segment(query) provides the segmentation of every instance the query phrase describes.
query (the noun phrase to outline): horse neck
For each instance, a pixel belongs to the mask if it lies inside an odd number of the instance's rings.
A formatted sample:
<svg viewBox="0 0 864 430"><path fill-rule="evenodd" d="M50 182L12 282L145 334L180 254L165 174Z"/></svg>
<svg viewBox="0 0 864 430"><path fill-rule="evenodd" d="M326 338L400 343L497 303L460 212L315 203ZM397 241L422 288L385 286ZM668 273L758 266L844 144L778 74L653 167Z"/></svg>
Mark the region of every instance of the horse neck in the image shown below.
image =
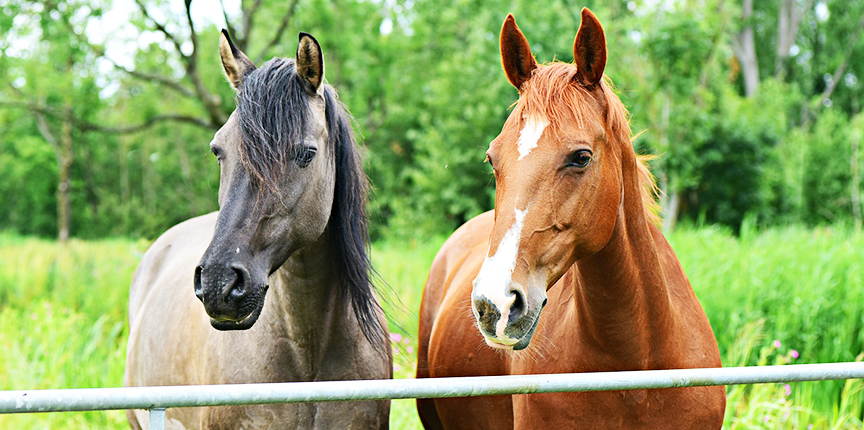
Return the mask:
<svg viewBox="0 0 864 430"><path fill-rule="evenodd" d="M329 226L316 242L310 244L293 253L289 259L271 276L271 290L277 315L275 323L281 326L282 332L293 341L292 344L303 350L302 354L313 360L325 351L347 325L345 319L350 317L350 306L346 306L347 301L341 295L339 273L334 270L336 254L333 236Z"/></svg>
<svg viewBox="0 0 864 430"><path fill-rule="evenodd" d="M578 273L573 278L574 298L577 309L578 331L582 340L603 352L604 364L612 366L616 369L643 369L648 367L652 358L652 348L658 346L668 322L670 307L667 287L658 251L643 207L641 185L638 177L635 155L631 152L623 157L623 199L618 212L615 228L609 242L600 252L577 262Z"/></svg>

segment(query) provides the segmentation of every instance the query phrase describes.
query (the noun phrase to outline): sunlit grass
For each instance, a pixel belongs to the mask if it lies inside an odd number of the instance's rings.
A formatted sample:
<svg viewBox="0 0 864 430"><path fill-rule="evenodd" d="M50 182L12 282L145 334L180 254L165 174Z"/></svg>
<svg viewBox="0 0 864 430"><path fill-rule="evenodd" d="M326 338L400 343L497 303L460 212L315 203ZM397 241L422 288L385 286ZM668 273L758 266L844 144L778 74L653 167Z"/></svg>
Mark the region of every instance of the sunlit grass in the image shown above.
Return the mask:
<svg viewBox="0 0 864 430"><path fill-rule="evenodd" d="M715 228L681 229L669 237L713 325L726 366L851 361L861 358L864 320L864 272L861 267L864 238L842 228L809 229L790 227L759 232L745 228L740 239ZM0 234L0 345L5 353L0 363L0 390L121 386L127 330L125 319L129 279L147 243L123 240L73 241L64 248L51 241ZM728 404L725 428L734 429L862 429L863 383L859 380L830 382L756 385L727 387ZM374 244L372 257L386 284L381 294L393 334L395 377L412 378L415 370L417 319L420 299L429 266L444 238L404 243L392 241ZM124 415L120 410L107 412L0 415L0 429L64 429L127 428ZM420 429L413 400L396 400L392 405L391 426L396 429Z"/></svg>
<svg viewBox="0 0 864 430"><path fill-rule="evenodd" d="M121 240L85 242L73 240L65 248L51 241L0 235L0 345L4 354L0 364L0 390L109 387L122 386L127 330L125 320L129 279L146 244ZM127 426L123 411L100 412L0 415L0 429L71 429L122 428Z"/></svg>
<svg viewBox="0 0 864 430"><path fill-rule="evenodd" d="M434 257L445 238L435 238L421 242L417 240L406 243L385 242L375 244L372 253L373 262L387 284L379 286L383 297L383 306L390 322L391 340L394 346L394 378L413 378L416 370L416 359L418 314L423 288L429 268ZM391 401L391 429L418 429L422 427L417 416L414 398Z"/></svg>
<svg viewBox="0 0 864 430"><path fill-rule="evenodd" d="M864 322L864 237L844 227L824 227L809 229L799 227L777 228L759 232L745 226L739 239L717 228L686 229L678 231L669 238L712 324L719 343L725 366L844 362L860 360L864 347L862 328ZM787 390L782 384L727 387L728 408L724 427L732 429L775 428L862 429L862 380L792 383Z"/></svg>

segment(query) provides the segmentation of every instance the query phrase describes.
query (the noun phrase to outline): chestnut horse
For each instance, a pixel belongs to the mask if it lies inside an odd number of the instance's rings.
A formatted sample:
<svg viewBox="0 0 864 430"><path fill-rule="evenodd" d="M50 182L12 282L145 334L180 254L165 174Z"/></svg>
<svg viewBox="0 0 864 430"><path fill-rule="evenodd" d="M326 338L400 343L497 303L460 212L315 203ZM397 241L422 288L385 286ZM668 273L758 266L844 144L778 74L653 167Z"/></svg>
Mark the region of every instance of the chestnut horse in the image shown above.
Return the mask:
<svg viewBox="0 0 864 430"><path fill-rule="evenodd" d="M497 181L495 209L468 221L447 240L433 262L425 288L420 311L418 377L562 373L712 367L721 367L718 347L708 321L674 253L656 225L653 178L634 152L626 110L603 75L606 62L606 42L602 27L591 11L584 9L574 48L575 64L556 62L538 66L512 15L507 16L500 35L502 61L507 77L521 95L499 136L491 142L487 155ZM611 428L721 428L725 406L725 387L692 388L547 394L417 400L418 411L426 428L516 429Z"/></svg>
<svg viewBox="0 0 864 430"><path fill-rule="evenodd" d="M258 69L223 33L219 43L223 68L236 93L237 108L209 145L221 165L220 211L183 222L164 233L146 252L131 282L129 309L130 329L125 377L127 386L214 384L334 380L380 379L392 377L391 355L385 325L368 277L371 269L366 248L368 241L364 211L367 182L355 146L350 117L329 85L324 82L324 64L320 46L312 36L301 32L296 60L275 58ZM166 424L171 429L303 429L322 428L380 429L388 427L389 401L365 401L167 409ZM127 413L132 428L148 428L148 415L140 410Z"/></svg>

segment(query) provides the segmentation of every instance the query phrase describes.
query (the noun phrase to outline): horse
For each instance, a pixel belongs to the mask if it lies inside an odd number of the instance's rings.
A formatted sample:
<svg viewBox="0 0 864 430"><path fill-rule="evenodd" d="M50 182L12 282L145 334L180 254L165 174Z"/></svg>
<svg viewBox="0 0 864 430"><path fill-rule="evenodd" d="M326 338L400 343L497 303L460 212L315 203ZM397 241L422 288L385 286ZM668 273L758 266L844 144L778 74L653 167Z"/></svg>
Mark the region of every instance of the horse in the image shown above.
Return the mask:
<svg viewBox="0 0 864 430"><path fill-rule="evenodd" d="M124 385L133 386L254 383L392 378L392 360L386 324L370 280L372 269L368 255L368 236L364 209L368 183L355 145L350 116L332 87L324 81L324 63L320 44L310 34L300 33L296 59L275 58L257 68L223 30L219 45L223 71L236 92L236 108L209 145L220 165L219 211L181 222L159 237L145 253L131 283L129 305L130 329ZM181 429L359 428L388 429L390 401L363 401L167 409L166 428ZM132 429L148 428L148 416L142 409L126 412Z"/></svg>
<svg viewBox="0 0 864 430"><path fill-rule="evenodd" d="M643 158L634 152L627 112L604 74L607 55L604 30L592 11L581 9L582 20L574 42L574 64L559 62L538 65L512 14L505 19L499 38L505 76L519 90L519 100L486 154L496 181L495 208L468 221L447 239L433 261L424 290L419 318L418 378L464 376L567 373L721 367L718 347L711 327L676 256L656 224L656 186ZM711 387L523 395L417 400L418 413L426 429L647 428L721 428L725 409L725 388Z"/></svg>

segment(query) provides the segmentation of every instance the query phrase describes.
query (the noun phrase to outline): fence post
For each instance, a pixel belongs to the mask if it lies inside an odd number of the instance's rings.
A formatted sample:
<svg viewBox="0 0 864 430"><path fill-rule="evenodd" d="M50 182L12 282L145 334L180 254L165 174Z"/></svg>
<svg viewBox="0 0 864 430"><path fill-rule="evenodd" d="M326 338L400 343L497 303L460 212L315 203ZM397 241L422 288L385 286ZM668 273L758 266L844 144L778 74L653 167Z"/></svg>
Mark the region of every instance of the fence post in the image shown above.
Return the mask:
<svg viewBox="0 0 864 430"><path fill-rule="evenodd" d="M149 430L165 430L165 408L154 408L149 410Z"/></svg>

